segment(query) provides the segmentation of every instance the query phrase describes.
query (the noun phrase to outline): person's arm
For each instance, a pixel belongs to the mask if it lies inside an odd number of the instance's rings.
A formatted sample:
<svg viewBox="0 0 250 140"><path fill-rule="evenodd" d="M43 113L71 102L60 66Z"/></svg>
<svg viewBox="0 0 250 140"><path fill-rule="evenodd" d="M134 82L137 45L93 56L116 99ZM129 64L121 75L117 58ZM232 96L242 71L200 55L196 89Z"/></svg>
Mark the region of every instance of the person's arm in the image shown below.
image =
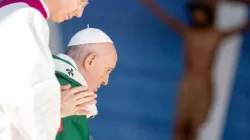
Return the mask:
<svg viewBox="0 0 250 140"><path fill-rule="evenodd" d="M239 28L233 29L229 31L226 31L221 33L222 35L222 37L226 37L229 36L233 34L241 33L249 29L250 27L250 22L247 23L247 24Z"/></svg>
<svg viewBox="0 0 250 140"><path fill-rule="evenodd" d="M181 34L183 33L186 28L185 25L178 21L170 15L154 2L154 0L140 0L148 9L164 23L167 24L176 31Z"/></svg>
<svg viewBox="0 0 250 140"><path fill-rule="evenodd" d="M10 122L9 127L6 126L5 129L9 129L8 133L2 134L0 130L0 135L5 135L11 140L23 139L28 140L54 140L60 124L60 86L55 76L53 60L48 46L48 30L46 22L38 11L24 7L20 12L17 12L6 18L7 19L0 24L0 36L2 49L0 53L0 60L2 67L0 70L0 76L1 78L0 83L1 87L0 98L0 104L3 108L4 112L8 117L6 121ZM24 21L28 19L31 21Z"/></svg>

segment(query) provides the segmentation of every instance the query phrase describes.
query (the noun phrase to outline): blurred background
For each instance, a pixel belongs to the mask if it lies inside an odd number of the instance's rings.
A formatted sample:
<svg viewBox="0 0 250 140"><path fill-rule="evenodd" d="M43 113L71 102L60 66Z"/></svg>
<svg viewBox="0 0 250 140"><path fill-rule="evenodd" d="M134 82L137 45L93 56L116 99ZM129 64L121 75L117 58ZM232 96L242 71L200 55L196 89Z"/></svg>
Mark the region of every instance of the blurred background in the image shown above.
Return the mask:
<svg viewBox="0 0 250 140"><path fill-rule="evenodd" d="M113 40L117 49L119 58L117 66L110 78L109 85L99 90L98 105L99 115L92 119L89 123L91 134L95 140L170 140L173 132L173 124L177 95L176 93L179 80L183 71L183 41L169 26L162 23L152 14L137 0L128 0L124 1L112 0L101 1L95 0L89 0L90 3L85 10L82 18L68 21L59 25L50 23L51 29L51 48L54 54L56 54L64 51L71 37L77 32L87 27L87 23L91 27L100 29L107 33ZM250 31L241 34L235 35L223 41L217 55L214 72L214 76L216 83L215 100L210 115L209 119L200 132L199 140L250 140L250 46ZM240 26L247 22L249 10L245 5L226 2L221 2L217 7L217 16L216 25L222 30L226 30ZM186 0L158 0L157 2L166 10L181 21L188 23L187 13L185 8Z"/></svg>

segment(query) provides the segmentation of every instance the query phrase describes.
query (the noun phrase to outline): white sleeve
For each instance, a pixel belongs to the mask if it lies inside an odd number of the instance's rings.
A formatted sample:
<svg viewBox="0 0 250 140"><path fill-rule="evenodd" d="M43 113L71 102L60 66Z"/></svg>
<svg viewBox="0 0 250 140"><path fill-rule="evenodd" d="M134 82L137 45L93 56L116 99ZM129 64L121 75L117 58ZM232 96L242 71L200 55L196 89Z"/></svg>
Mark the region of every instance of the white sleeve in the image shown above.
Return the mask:
<svg viewBox="0 0 250 140"><path fill-rule="evenodd" d="M54 140L60 124L60 86L54 74L54 66L52 56L49 50L48 43L48 29L46 21L36 11L28 9L28 10L10 16L3 22L0 21L0 44L1 48L0 55L0 100L0 140ZM28 19L30 20L27 22L22 20Z"/></svg>

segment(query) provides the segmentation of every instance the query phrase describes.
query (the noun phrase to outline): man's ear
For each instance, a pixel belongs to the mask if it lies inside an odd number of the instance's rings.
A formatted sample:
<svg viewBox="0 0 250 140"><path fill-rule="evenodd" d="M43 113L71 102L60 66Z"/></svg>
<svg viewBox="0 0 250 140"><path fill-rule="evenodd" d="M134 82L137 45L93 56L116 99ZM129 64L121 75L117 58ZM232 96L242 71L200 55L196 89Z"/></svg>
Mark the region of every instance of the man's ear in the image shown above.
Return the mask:
<svg viewBox="0 0 250 140"><path fill-rule="evenodd" d="M88 71L90 70L95 66L97 58L95 57L97 57L96 53L91 53L89 54L88 54L83 63L85 70Z"/></svg>

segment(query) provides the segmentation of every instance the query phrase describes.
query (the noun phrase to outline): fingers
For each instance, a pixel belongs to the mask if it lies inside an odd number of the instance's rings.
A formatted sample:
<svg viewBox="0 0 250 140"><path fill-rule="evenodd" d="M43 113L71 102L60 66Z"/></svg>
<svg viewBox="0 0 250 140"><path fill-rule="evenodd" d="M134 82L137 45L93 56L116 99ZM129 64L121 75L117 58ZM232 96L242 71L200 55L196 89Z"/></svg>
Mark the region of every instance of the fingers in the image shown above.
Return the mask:
<svg viewBox="0 0 250 140"><path fill-rule="evenodd" d="M89 111L79 111L74 114L76 115L88 115L92 113Z"/></svg>
<svg viewBox="0 0 250 140"><path fill-rule="evenodd" d="M70 89L67 91L69 95L71 95L81 92L88 89L86 88L88 87L82 86L78 86L80 87L77 87Z"/></svg>
<svg viewBox="0 0 250 140"><path fill-rule="evenodd" d="M61 91L64 91L70 89L71 85L69 84L67 85L65 85L61 86Z"/></svg>
<svg viewBox="0 0 250 140"><path fill-rule="evenodd" d="M76 100L87 97L88 96L94 96L96 99L97 95L98 94L96 94L92 91L86 91L78 93L77 93L74 98Z"/></svg>
<svg viewBox="0 0 250 140"><path fill-rule="evenodd" d="M75 113L73 114L78 115L87 115L91 113L91 111L89 111L87 106L84 106L80 105L82 106L77 106L75 109Z"/></svg>
<svg viewBox="0 0 250 140"><path fill-rule="evenodd" d="M86 104L85 103L91 102L91 103L94 102L95 104L96 100L94 100L97 96L96 94L92 95L92 96L87 96L87 97L84 97L76 100L76 102L75 101L76 105ZM93 101L91 102L91 101Z"/></svg>
<svg viewBox="0 0 250 140"><path fill-rule="evenodd" d="M87 106L97 104L97 100L93 99L94 100L91 100L87 102L80 104L77 105L81 106Z"/></svg>
<svg viewBox="0 0 250 140"><path fill-rule="evenodd" d="M97 100L92 100L90 101L83 104L81 104L85 106L86 104L86 106L90 105L97 104Z"/></svg>
<svg viewBox="0 0 250 140"><path fill-rule="evenodd" d="M88 111L88 106L80 105L79 105L75 107L75 111L73 112L84 111Z"/></svg>

